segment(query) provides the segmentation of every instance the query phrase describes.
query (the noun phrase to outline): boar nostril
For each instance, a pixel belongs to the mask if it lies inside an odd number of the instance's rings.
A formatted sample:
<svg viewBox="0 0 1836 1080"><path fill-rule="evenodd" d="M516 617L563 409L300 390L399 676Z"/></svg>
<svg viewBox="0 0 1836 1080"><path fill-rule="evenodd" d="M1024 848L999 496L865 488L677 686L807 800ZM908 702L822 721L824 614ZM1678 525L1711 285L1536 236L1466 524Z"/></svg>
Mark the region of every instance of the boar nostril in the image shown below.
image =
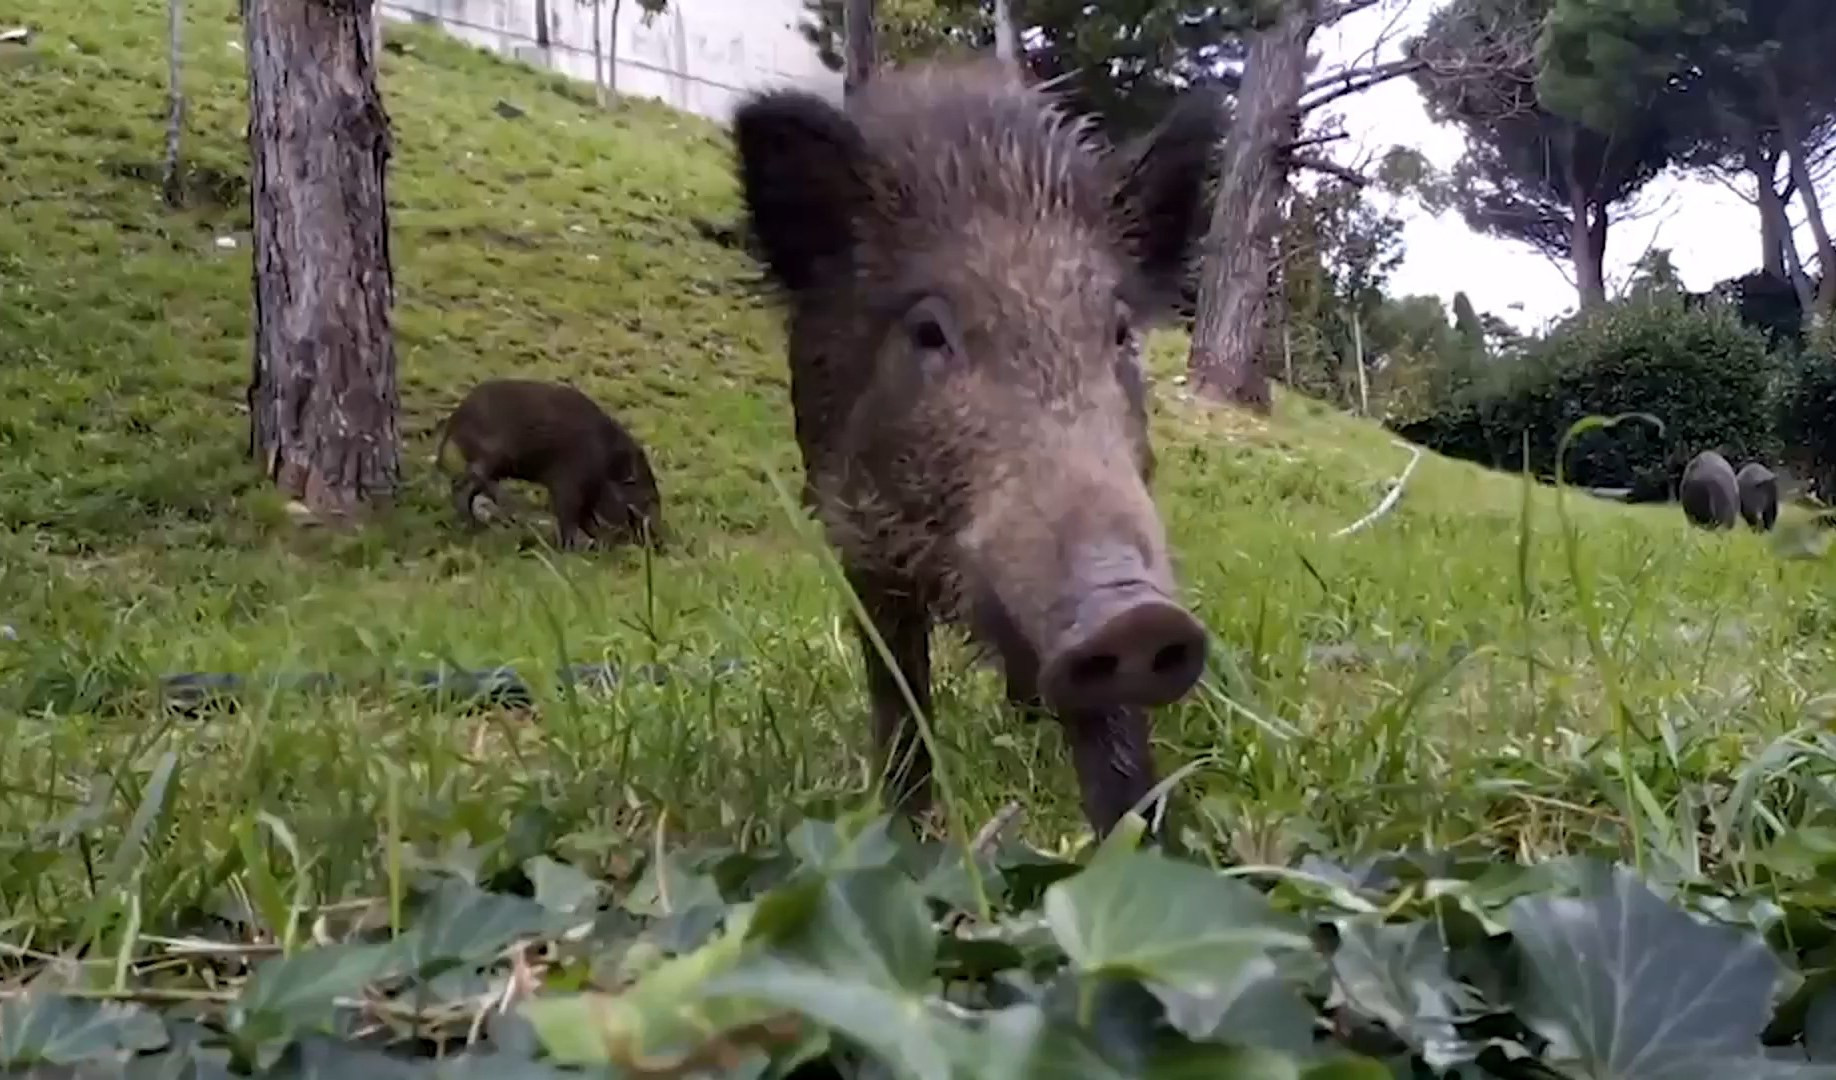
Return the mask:
<svg viewBox="0 0 1836 1080"><path fill-rule="evenodd" d="M1187 665L1191 647L1185 642L1176 642L1163 647L1155 653L1151 668L1156 675L1166 675L1174 673Z"/></svg>
<svg viewBox="0 0 1836 1080"><path fill-rule="evenodd" d="M1058 710L1103 710L1129 706L1152 707L1167 704L1184 696L1197 681L1205 665L1205 631L1193 616L1150 586L1098 588L1083 600L1076 627L1055 645L1041 671L1041 689L1048 705Z"/></svg>
<svg viewBox="0 0 1836 1080"><path fill-rule="evenodd" d="M1070 670L1070 678L1074 684L1100 683L1113 677L1120 665L1118 658L1112 654L1102 653L1084 657L1073 664Z"/></svg>

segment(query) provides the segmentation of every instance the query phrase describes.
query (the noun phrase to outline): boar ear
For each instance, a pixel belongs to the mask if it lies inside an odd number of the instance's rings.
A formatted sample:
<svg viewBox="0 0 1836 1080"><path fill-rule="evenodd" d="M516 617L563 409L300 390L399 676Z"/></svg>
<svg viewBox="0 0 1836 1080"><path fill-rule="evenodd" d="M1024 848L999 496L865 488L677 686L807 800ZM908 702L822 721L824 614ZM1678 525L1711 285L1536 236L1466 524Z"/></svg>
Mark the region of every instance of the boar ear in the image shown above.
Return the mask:
<svg viewBox="0 0 1836 1080"><path fill-rule="evenodd" d="M1145 282L1156 295L1156 306L1174 302L1180 294L1193 250L1208 225L1214 158L1225 127L1223 100L1214 90L1202 89L1186 92L1163 122L1122 156L1122 175L1115 194L1116 209L1126 241L1132 249Z"/></svg>
<svg viewBox="0 0 1836 1080"><path fill-rule="evenodd" d="M793 90L774 90L755 95L736 110L733 125L742 191L750 226L772 275L790 291L802 290L846 265L856 242L856 220L871 196L867 178L868 150L857 126L843 111L812 93Z"/></svg>

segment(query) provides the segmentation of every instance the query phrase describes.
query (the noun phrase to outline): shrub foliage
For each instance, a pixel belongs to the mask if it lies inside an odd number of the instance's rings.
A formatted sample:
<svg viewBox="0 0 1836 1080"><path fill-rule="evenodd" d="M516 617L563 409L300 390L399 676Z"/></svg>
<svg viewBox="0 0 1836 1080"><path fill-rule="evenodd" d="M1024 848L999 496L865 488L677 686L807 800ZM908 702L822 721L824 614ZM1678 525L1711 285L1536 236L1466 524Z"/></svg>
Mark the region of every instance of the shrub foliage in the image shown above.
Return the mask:
<svg viewBox="0 0 1836 1080"><path fill-rule="evenodd" d="M1452 456L1515 471L1525 467L1526 436L1529 468L1540 477L1553 477L1558 440L1571 424L1589 414L1651 413L1664 427L1629 423L1585 434L1575 441L1563 466L1566 477L1577 484L1660 492L1673 483L1690 456L1704 449L1718 449L1734 463L1777 455L1775 366L1759 333L1745 326L1725 303L1686 305L1678 296L1647 296L1577 318L1530 349L1524 357L1496 370L1425 418L1401 427L1402 435Z"/></svg>

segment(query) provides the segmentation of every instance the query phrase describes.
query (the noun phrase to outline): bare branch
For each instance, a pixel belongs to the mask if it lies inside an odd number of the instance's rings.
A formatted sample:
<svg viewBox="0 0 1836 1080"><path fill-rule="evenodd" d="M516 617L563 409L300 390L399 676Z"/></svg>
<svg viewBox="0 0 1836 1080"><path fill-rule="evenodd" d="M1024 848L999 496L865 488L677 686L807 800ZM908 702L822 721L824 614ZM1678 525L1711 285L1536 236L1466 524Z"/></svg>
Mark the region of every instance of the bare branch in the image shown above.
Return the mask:
<svg viewBox="0 0 1836 1080"><path fill-rule="evenodd" d="M1324 5L1317 18L1317 25L1321 27L1330 27L1352 15L1379 5L1384 0L1337 0L1337 2Z"/></svg>
<svg viewBox="0 0 1836 1080"><path fill-rule="evenodd" d="M1280 149L1286 152L1292 152L1350 138L1349 133L1343 130L1302 137L1288 143Z"/></svg>
<svg viewBox="0 0 1836 1080"><path fill-rule="evenodd" d="M1417 58L1405 58L1360 68L1350 68L1314 81L1306 87L1304 94L1317 95L1312 97L1304 96L1299 108L1304 114L1334 101L1359 93L1396 78L1410 74L1425 67L1425 62Z"/></svg>
<svg viewBox="0 0 1836 1080"><path fill-rule="evenodd" d="M1409 479L1424 455L1422 448L1397 440L1392 440L1394 444L1411 452L1411 459L1389 491L1372 512L1349 525L1331 534L1332 538L1341 538L1355 533L1372 524L1391 510L1399 500Z"/></svg>
<svg viewBox="0 0 1836 1080"><path fill-rule="evenodd" d="M1327 159L1305 154L1291 154L1288 159L1290 164L1294 167L1307 169L1328 175L1360 188L1368 186L1370 182L1368 177L1352 168Z"/></svg>

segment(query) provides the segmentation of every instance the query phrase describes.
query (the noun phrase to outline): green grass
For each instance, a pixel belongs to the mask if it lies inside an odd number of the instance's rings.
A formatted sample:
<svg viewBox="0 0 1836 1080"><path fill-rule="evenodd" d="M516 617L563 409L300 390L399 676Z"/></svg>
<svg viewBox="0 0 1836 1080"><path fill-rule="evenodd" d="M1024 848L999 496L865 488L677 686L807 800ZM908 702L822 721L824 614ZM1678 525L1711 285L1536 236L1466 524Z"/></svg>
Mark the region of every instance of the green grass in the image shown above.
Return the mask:
<svg viewBox="0 0 1836 1080"><path fill-rule="evenodd" d="M844 605L772 483L798 480L778 317L752 295L746 258L699 238L692 217L729 218L736 208L726 146L716 127L644 102L598 112L562 83L427 33L391 25L383 81L397 141L390 182L408 478L400 505L354 536L297 528L245 459L250 296L241 31L222 6L189 5L191 210L172 214L156 198L163 115L163 3L21 0L8 15L38 33L0 59L0 616L19 636L0 645L0 904L21 940L52 949L134 897L144 930L245 914L267 874L323 903L379 892L397 838L418 858L471 859L490 875L547 850L616 876L656 829L743 844L767 841L804 814L858 803L870 786L864 704ZM1525 498L1519 480L1429 456L1394 513L1347 539L1328 535L1371 509L1409 458L1384 431L1290 396L1267 423L1192 406L1175 385L1183 342L1169 334L1154 342L1161 501L1193 605L1216 634L1218 660L1201 693L1156 719L1164 768L1198 762L1184 783L1195 831L1234 858L1285 863L1303 852L1467 843L1518 856L1623 843L1628 821L1610 719L1548 488ZM1654 851L1748 881L1767 827L1821 820L1825 751L1762 761L1760 750L1805 725L1818 740L1832 699L1836 572L1823 563L1777 561L1761 537L1696 533L1674 508L1624 508L1571 496L1568 508L1630 722L1643 837ZM474 381L506 373L576 381L618 414L648 444L682 548L650 565L634 551L563 556L546 551L533 516L471 537L455 527L427 431ZM938 733L968 821L1022 799L1036 840L1077 829L1076 791L1056 730L1007 716L995 680L951 644L939 660ZM155 679L179 671L364 673L439 665L516 665L544 691L532 710L471 711L379 688L332 695L257 693L238 712L181 718L160 708ZM671 681L576 696L545 690L560 663L667 664ZM296 858L255 823L265 813L291 830ZM1353 646L1353 663L1308 659L1320 646ZM744 672L710 679L707 664L742 657ZM493 114L498 97L528 110L516 121Z"/></svg>

